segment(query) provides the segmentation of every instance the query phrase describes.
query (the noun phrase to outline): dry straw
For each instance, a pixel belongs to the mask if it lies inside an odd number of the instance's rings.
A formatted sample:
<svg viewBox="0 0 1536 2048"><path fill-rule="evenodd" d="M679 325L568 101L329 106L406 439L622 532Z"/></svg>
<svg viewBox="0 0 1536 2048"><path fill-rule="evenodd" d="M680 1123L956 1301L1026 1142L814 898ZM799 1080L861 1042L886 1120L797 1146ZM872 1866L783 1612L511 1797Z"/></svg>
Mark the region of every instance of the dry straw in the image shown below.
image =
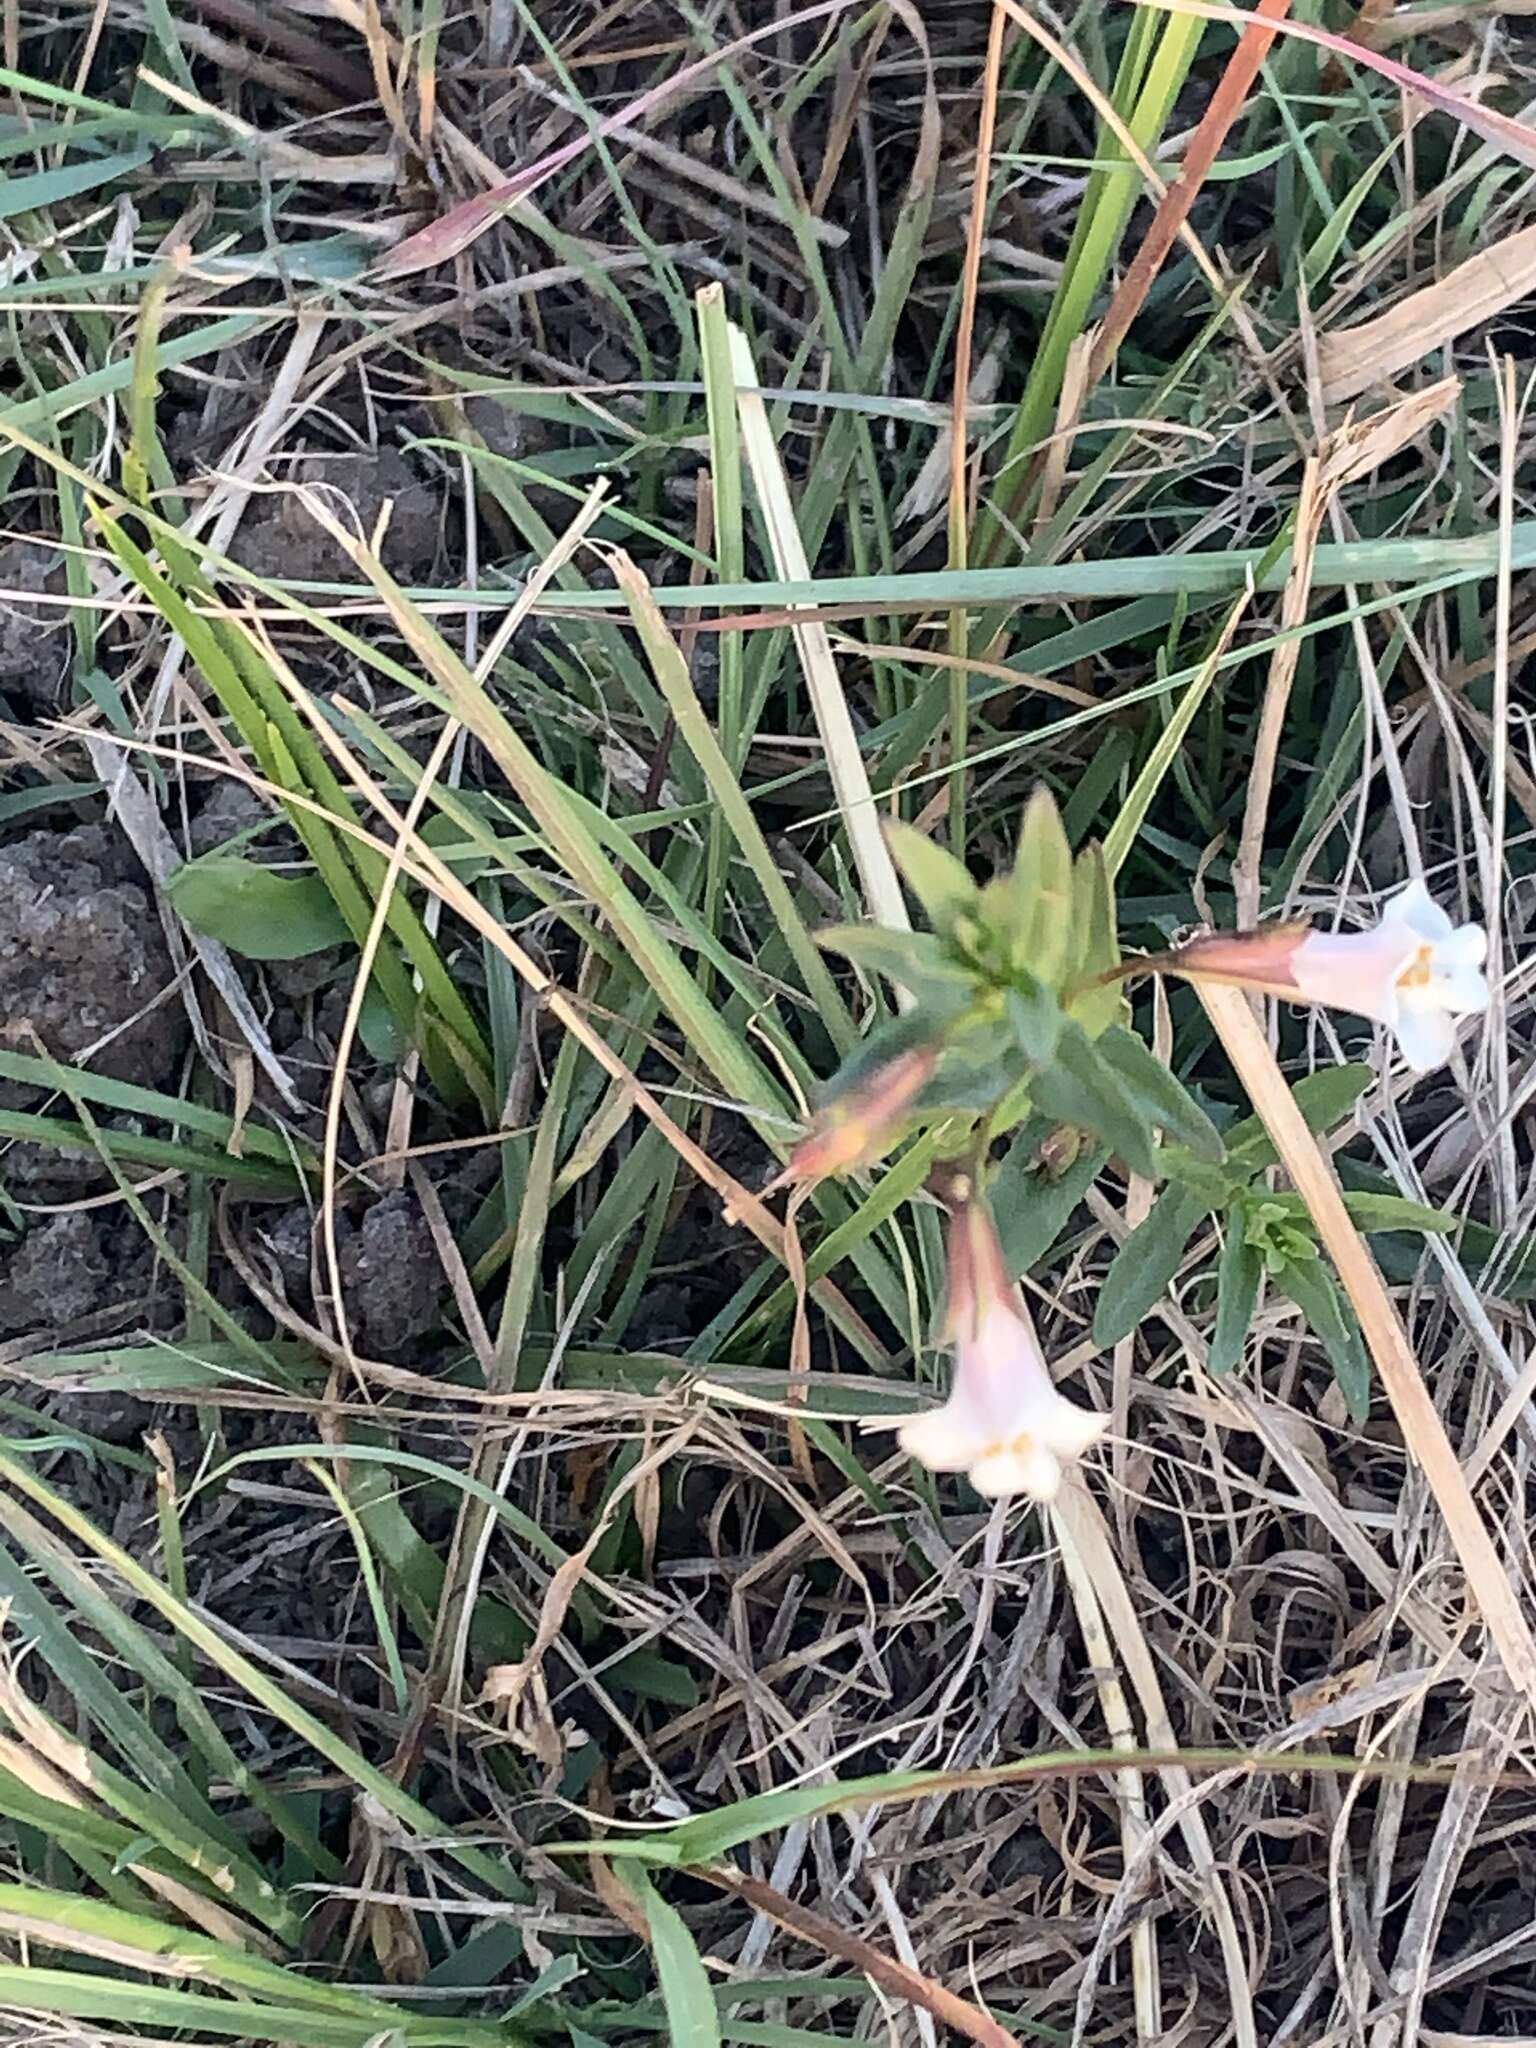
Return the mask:
<svg viewBox="0 0 1536 2048"><path fill-rule="evenodd" d="M1224 1048L1275 1145L1283 1165L1307 1205L1324 1246L1338 1270L1402 1432L1406 1449L1419 1465L1440 1510L1473 1599L1512 1684L1536 1707L1536 1640L1478 1508L1375 1261L1349 1217L1337 1180L1300 1112L1242 991L1199 983L1198 992Z"/></svg>

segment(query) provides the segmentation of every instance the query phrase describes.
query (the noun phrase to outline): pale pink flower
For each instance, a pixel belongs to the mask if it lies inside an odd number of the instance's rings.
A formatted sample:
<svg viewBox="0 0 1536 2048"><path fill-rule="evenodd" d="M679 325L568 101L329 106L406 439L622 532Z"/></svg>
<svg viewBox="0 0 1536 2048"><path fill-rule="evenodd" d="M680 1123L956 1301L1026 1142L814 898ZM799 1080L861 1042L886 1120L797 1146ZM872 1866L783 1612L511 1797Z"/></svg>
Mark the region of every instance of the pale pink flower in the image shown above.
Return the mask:
<svg viewBox="0 0 1536 2048"><path fill-rule="evenodd" d="M950 1395L943 1406L904 1422L898 1433L904 1450L928 1469L941 1472L966 1471L975 1489L988 1498L1022 1494L1042 1503L1055 1498L1065 1469L1104 1433L1108 1418L1081 1409L1056 1391L1019 1289L1010 1282L992 1218L980 1202L965 1202L953 1217L949 1237L949 1298L946 1335L956 1354Z"/></svg>
<svg viewBox="0 0 1536 2048"><path fill-rule="evenodd" d="M1478 924L1456 926L1417 878L1388 901L1376 926L1356 933L1324 933L1289 924L1244 934L1216 934L1196 939L1166 958L1176 972L1272 990L1298 1000L1346 1010L1374 1019L1393 1033L1409 1067L1422 1074L1446 1063L1456 1041L1455 1019L1487 1010L1491 996L1483 968L1487 950L1486 931Z"/></svg>

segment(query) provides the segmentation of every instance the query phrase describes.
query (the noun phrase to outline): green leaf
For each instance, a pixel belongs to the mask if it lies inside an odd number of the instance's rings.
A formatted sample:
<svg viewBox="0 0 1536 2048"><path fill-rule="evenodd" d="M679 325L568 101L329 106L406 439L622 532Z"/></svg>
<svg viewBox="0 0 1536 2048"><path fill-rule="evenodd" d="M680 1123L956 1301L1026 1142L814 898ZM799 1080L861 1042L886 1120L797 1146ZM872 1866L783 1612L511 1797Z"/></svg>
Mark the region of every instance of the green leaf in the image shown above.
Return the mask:
<svg viewBox="0 0 1536 2048"><path fill-rule="evenodd" d="M142 1914L64 1892L18 1884L0 1884L0 1923L26 1923L35 1943L55 1953L70 1953L86 1943L111 1944L121 1965L157 1973L170 1959L234 1994L335 2013L388 2026L402 2015L380 1998L329 1985L235 1946Z"/></svg>
<svg viewBox="0 0 1536 2048"><path fill-rule="evenodd" d="M1182 1258L1188 1240L1207 1211L1203 1203L1183 1189L1161 1194L1145 1218L1127 1237L1111 1265L1103 1283L1093 1322L1093 1335L1097 1344L1107 1348L1129 1334L1164 1296Z"/></svg>
<svg viewBox="0 0 1536 2048"><path fill-rule="evenodd" d="M316 874L288 878L239 855L213 855L185 864L172 875L165 891L190 929L218 941L243 957L262 960L293 960L347 940L349 931L326 885Z"/></svg>
<svg viewBox="0 0 1536 2048"><path fill-rule="evenodd" d="M932 934L904 933L874 924L830 926L815 933L817 943L824 949L837 952L867 971L879 974L919 995L925 987L939 986L958 993L974 986L975 977L953 959L941 940Z"/></svg>
<svg viewBox="0 0 1536 2048"><path fill-rule="evenodd" d="M916 1113L926 1115L940 1110L967 1109L991 1112L1008 1090L1027 1075L1008 1018L996 1011L974 1010L942 1027L943 1048L937 1068L913 1105Z"/></svg>
<svg viewBox="0 0 1536 2048"><path fill-rule="evenodd" d="M1329 1132L1349 1116L1361 1096L1374 1080L1374 1070L1366 1064L1358 1062L1322 1069L1299 1080L1292 1088L1293 1096L1310 1130L1318 1134Z"/></svg>
<svg viewBox="0 0 1536 2048"><path fill-rule="evenodd" d="M721 2048L720 2022L710 1983L694 1939L676 1909L661 1897L642 1869L634 1868L623 1872L622 1880L634 1890L644 1908L668 2025L668 2037L674 2048Z"/></svg>
<svg viewBox="0 0 1536 2048"><path fill-rule="evenodd" d="M888 818L882 823L886 839L901 875L918 900L931 926L940 934L946 934L957 916L974 908L980 891L961 860L910 825Z"/></svg>
<svg viewBox="0 0 1536 2048"><path fill-rule="evenodd" d="M1345 1192L1343 1199L1351 1217L1361 1231L1374 1232L1403 1230L1430 1233L1443 1233L1457 1228L1460 1220L1452 1213L1391 1194L1365 1191Z"/></svg>
<svg viewBox="0 0 1536 2048"><path fill-rule="evenodd" d="M1315 1134L1325 1134L1344 1121L1374 1077L1373 1069L1359 1062L1322 1069L1295 1082L1292 1088L1293 1097L1309 1129ZM1244 1164L1257 1167L1274 1164L1278 1157L1259 1117L1249 1117L1233 1126L1227 1136L1228 1155L1240 1155Z"/></svg>
<svg viewBox="0 0 1536 2048"><path fill-rule="evenodd" d="M70 1089L83 1101L125 1113L135 1119L164 1120L185 1131L194 1131L226 1147L234 1133L233 1119L212 1107L70 1067ZM0 1079L52 1090L57 1087L58 1064L52 1060L0 1049ZM278 1166L292 1168L296 1157L289 1142L249 1120L241 1129L244 1153L256 1154ZM311 1164L306 1154L297 1154L299 1164Z"/></svg>
<svg viewBox="0 0 1536 2048"><path fill-rule="evenodd" d="M445 2033L430 2021L397 2008L386 2017L317 2011L305 1998L302 1979L290 2003L281 2005L238 2000L153 1983L119 1982L94 1973L0 1963L0 1998L8 2009L150 2029L160 2038L171 2034L274 2044L274 2048L287 2048L301 2040L307 2048L376 2048L381 2040L400 2042L402 2048L441 2048ZM493 2023L456 2021L456 2048L499 2048L518 2039Z"/></svg>
<svg viewBox="0 0 1536 2048"><path fill-rule="evenodd" d="M693 1673L684 1666L653 1651L638 1650L629 1653L607 1667L606 1674L611 1683L643 1699L657 1700L682 1708L696 1708L700 1699L700 1687Z"/></svg>
<svg viewBox="0 0 1536 2048"><path fill-rule="evenodd" d="M1091 984L1074 996L1067 1009L1092 1040L1126 1014L1126 999L1119 982L1093 984L1096 977L1110 973L1121 964L1113 883L1100 845L1093 841L1080 851L1072 872L1072 931L1074 950L1071 972L1074 981Z"/></svg>
<svg viewBox="0 0 1536 2048"><path fill-rule="evenodd" d="M1031 1089L1035 1107L1044 1115L1094 1134L1112 1148L1134 1172L1155 1180L1159 1172L1149 1124L1079 1027L1069 1022L1062 1031L1055 1061L1038 1075Z"/></svg>
<svg viewBox="0 0 1536 2048"><path fill-rule="evenodd" d="M817 1093L816 1108L825 1109L897 1056L939 1038L950 1018L944 1010L920 1006L912 1010L883 1018L857 1043Z"/></svg>
<svg viewBox="0 0 1536 2048"><path fill-rule="evenodd" d="M1180 1082L1132 1031L1115 1025L1103 1033L1095 1043L1099 1057L1112 1068L1138 1108L1170 1137L1180 1140L1197 1159L1218 1165L1226 1155L1222 1140L1214 1124Z"/></svg>
<svg viewBox="0 0 1536 2048"><path fill-rule="evenodd" d="M1371 1368L1360 1333L1351 1312L1345 1306L1331 1275L1319 1259L1286 1264L1276 1277L1276 1284L1301 1310L1327 1351L1350 1415L1357 1422L1363 1422L1370 1412Z"/></svg>
<svg viewBox="0 0 1536 2048"><path fill-rule="evenodd" d="M1210 1210L1223 1208L1235 1190L1234 1176L1229 1171L1198 1160L1183 1146L1174 1141L1167 1141L1160 1147L1158 1155L1159 1171L1167 1179L1178 1183L1203 1199Z"/></svg>
<svg viewBox="0 0 1536 2048"><path fill-rule="evenodd" d="M226 1179L280 1194L294 1192L296 1173L263 1156L247 1158L175 1141L97 1127L87 1128L82 1122L46 1115L0 1110L0 1138L18 1140L73 1153L94 1153L106 1163L120 1168L132 1165Z"/></svg>
<svg viewBox="0 0 1536 2048"><path fill-rule="evenodd" d="M1246 1208L1237 1202L1226 1213L1223 1246L1217 1268L1217 1314L1206 1366L1213 1376L1220 1377L1234 1370L1240 1359L1257 1300L1264 1263L1256 1249L1246 1240Z"/></svg>
<svg viewBox="0 0 1536 2048"><path fill-rule="evenodd" d="M1050 990L1029 976L1020 975L1018 982L1006 997L1007 1010L1015 1041L1031 1064L1043 1065L1051 1059L1059 1041L1063 1020L1062 1013Z"/></svg>
<svg viewBox="0 0 1536 2048"><path fill-rule="evenodd" d="M1035 790L1025 809L1015 865L1007 883L1013 962L1046 986L1058 986L1073 951L1073 856L1054 797L1043 785Z"/></svg>
<svg viewBox="0 0 1536 2048"><path fill-rule="evenodd" d="M1106 1154L1101 1146L1084 1144L1073 1162L1054 1178L1039 1162L1039 1145L1049 1129L1044 1118L1036 1118L1018 1134L999 1168L990 1190L991 1204L1010 1274L1022 1274L1047 1255L1105 1162Z"/></svg>

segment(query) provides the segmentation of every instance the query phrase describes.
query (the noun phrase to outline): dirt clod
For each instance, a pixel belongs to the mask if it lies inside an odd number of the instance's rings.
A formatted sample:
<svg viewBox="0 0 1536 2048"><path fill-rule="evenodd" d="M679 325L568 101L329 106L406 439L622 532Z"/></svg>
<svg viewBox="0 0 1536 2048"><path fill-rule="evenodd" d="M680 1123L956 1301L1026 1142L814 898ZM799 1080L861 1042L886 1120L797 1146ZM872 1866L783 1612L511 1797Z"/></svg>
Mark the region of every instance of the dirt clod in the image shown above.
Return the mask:
<svg viewBox="0 0 1536 2048"><path fill-rule="evenodd" d="M76 1321L95 1307L109 1268L90 1214L73 1212L55 1216L29 1231L8 1263L6 1297L0 1304L0 1315L11 1328L56 1327Z"/></svg>
<svg viewBox="0 0 1536 2048"><path fill-rule="evenodd" d="M386 1195L373 1206L341 1248L340 1263L354 1339L360 1349L385 1357L396 1354L434 1328L445 1291L444 1276L430 1233L412 1196L401 1192Z"/></svg>
<svg viewBox="0 0 1536 2048"><path fill-rule="evenodd" d="M262 795L247 784L231 777L219 777L203 798L190 822L188 838L191 855L199 856L227 847L253 828L272 824L272 807ZM230 850L249 854L250 849L241 843Z"/></svg>
<svg viewBox="0 0 1536 2048"><path fill-rule="evenodd" d="M160 1306L149 1301L155 1290L155 1269L150 1247L131 1219L125 1222L116 1207L96 1207L34 1219L18 1243L0 1252L0 1334L34 1333L42 1344L93 1318L97 1327L115 1311L123 1311L139 1321L157 1318Z"/></svg>
<svg viewBox="0 0 1536 2048"><path fill-rule="evenodd" d="M68 611L62 606L33 602L23 594L30 592L62 593L66 587L62 559L57 550L20 540L0 544L0 698L8 699L18 711L50 712L58 707L70 661L72 641Z"/></svg>
<svg viewBox="0 0 1536 2048"><path fill-rule="evenodd" d="M397 451L386 449L367 456L321 455L306 457L287 472L286 481L315 492L330 513L357 536L370 543L386 501L392 506L380 556L390 574L409 580L429 574L437 553L440 530L438 497ZM257 574L277 579L354 580L357 572L341 544L314 518L298 491L287 489L260 495L248 509L231 549L232 557Z"/></svg>
<svg viewBox="0 0 1536 2048"><path fill-rule="evenodd" d="M0 851L0 1046L22 1052L35 1052L37 1040L63 1062L85 1061L99 1075L156 1087L168 1079L186 1037L185 1012L174 997L158 1001L172 979L172 963L147 886L115 880L81 850L79 835L37 832ZM13 1105L37 1092L0 1081L0 1102Z"/></svg>

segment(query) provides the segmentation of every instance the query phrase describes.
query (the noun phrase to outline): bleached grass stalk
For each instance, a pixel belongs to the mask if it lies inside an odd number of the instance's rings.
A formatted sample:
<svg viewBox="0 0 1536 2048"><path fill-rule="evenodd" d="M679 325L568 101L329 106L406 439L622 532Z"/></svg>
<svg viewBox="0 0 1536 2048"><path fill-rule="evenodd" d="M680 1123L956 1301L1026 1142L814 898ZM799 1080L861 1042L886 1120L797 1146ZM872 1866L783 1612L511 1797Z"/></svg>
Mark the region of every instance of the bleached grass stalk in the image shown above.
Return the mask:
<svg viewBox="0 0 1536 2048"><path fill-rule="evenodd" d="M1243 992L1234 988L1200 985L1197 991L1225 1051L1249 1095L1342 1280L1411 1455L1421 1467L1467 1579L1468 1589L1513 1685L1536 1706L1536 1640L1478 1508L1374 1259L1349 1218L1335 1174L1305 1123Z"/></svg>
<svg viewBox="0 0 1536 2048"><path fill-rule="evenodd" d="M1085 1658L1093 1676L1110 1744L1115 1750L1133 1753L1140 1746L1092 1575L1075 1534L1080 1518L1074 1504L1051 1514L1064 1569L1083 1640ZM1143 1914L1131 1922L1130 1939L1134 2000L1138 2038L1143 2044L1162 2040L1161 1990L1154 1916ZM1117 1773L1121 1833L1127 1871L1148 1828L1148 1811L1142 1775L1132 1766ZM1077 1484L1069 1476L1067 1489L1075 1494Z"/></svg>
<svg viewBox="0 0 1536 2048"><path fill-rule="evenodd" d="M1169 1799L1180 1805L1178 1824L1195 1870L1205 1887L1205 1904L1215 1927L1225 1967L1232 2026L1237 2048L1259 2048L1249 1975L1235 1914L1200 1807L1190 1796L1193 1784L1189 1768L1177 1759L1178 1745L1157 1674L1157 1667L1100 1509L1079 1478L1070 1477L1049 1513L1065 1559L1075 1558L1078 1575L1090 1586L1094 1605L1108 1629L1141 1706L1146 1743L1162 1757L1159 1770ZM1146 1833L1144 1801L1137 1841ZM1078 1588L1069 1565L1069 1583Z"/></svg>
<svg viewBox="0 0 1536 2048"><path fill-rule="evenodd" d="M824 750L834 794L849 840L869 916L875 922L897 931L911 928L896 869L880 829L879 816L825 624L816 618L791 624ZM742 441L767 531L777 576L789 582L808 582L811 573L784 471L746 336L732 323L729 332Z"/></svg>

